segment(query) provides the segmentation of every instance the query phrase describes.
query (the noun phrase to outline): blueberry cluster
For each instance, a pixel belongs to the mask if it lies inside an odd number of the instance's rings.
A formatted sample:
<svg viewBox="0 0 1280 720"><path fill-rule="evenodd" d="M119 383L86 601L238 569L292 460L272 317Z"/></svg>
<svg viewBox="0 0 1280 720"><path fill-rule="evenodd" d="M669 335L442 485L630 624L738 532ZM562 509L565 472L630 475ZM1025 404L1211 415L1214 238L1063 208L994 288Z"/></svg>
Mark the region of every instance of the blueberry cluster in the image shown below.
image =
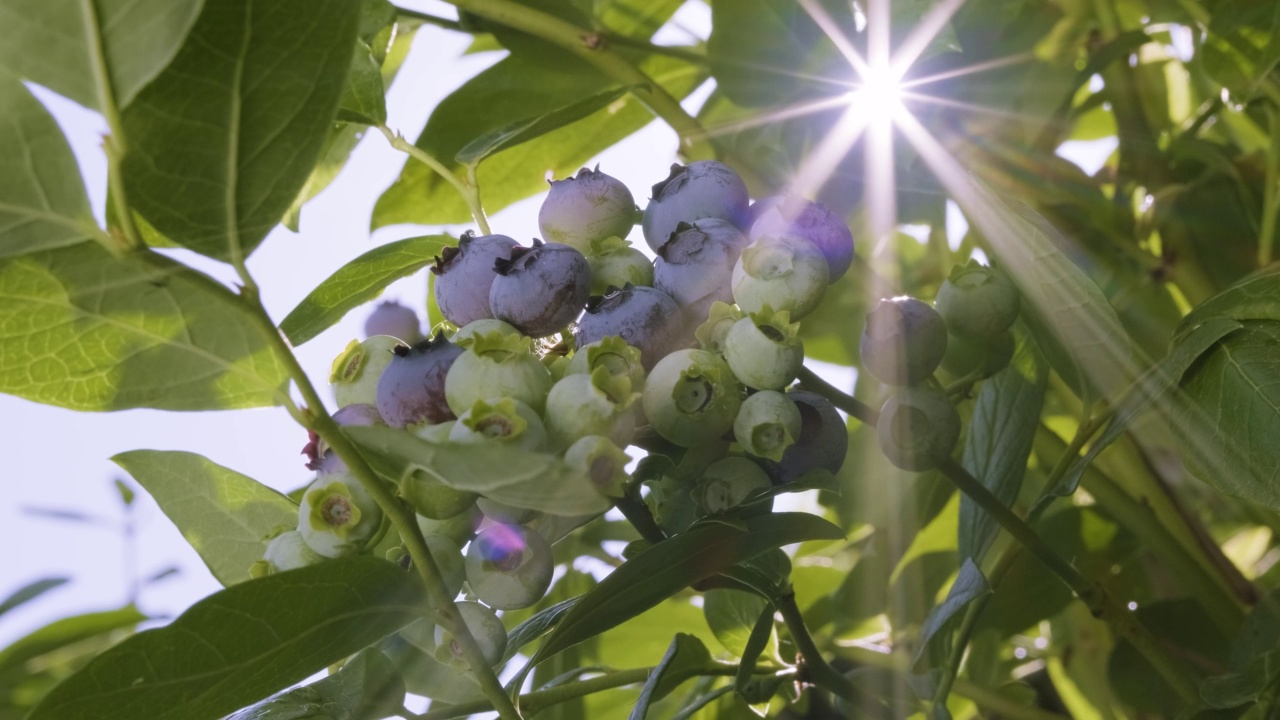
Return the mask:
<svg viewBox="0 0 1280 720"><path fill-rule="evenodd" d="M759 494L818 470L839 471L849 441L844 421L827 398L792 387L805 357L797 323L817 307L829 285L850 269L855 241L847 225L819 203L792 197L771 197L751 204L744 181L722 162L701 161L672 167L669 177L655 185L643 214L622 182L594 169L554 182L538 216L542 239L525 245L505 235L466 236L440 254L431 270L434 298L445 320L424 339L416 313L398 304L380 304L365 323L369 338L351 343L334 362L331 377L340 423L396 427L432 443L505 443L529 451L556 454L591 480L600 493L614 500L635 489L627 447L664 447L663 455L684 459L669 472L647 473L649 510L665 533L678 533L703 516L729 512ZM402 478L397 493L413 507L451 589L469 592L462 614L496 660L502 653L492 612L530 607L545 594L553 576L548 540L529 526L539 514L449 487L424 471ZM382 524L381 512L338 458L314 437L306 450L317 478L302 499L298 528L273 539L257 572L273 572L370 549ZM416 642L442 664L462 667L450 638L422 631ZM624 240L638 221L653 259Z"/></svg>
<svg viewBox="0 0 1280 720"><path fill-rule="evenodd" d="M897 388L882 406L877 430L878 444L888 459L900 468L912 471L930 470L950 457L961 433L961 418L946 392L932 378L939 365L962 384L986 378L1008 365L1015 349L1012 327L1020 311L1020 296L1011 280L998 270L973 261L955 268L939 289L934 305L906 296L882 299L867 316L860 344L862 366L881 382Z"/></svg>

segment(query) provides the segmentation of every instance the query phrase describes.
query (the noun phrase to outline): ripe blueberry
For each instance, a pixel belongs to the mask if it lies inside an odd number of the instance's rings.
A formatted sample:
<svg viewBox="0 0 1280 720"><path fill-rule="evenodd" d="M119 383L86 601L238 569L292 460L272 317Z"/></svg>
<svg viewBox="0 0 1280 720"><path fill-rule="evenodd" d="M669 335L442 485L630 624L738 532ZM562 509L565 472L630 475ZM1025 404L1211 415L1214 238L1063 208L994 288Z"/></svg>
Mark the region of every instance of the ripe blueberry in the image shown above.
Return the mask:
<svg viewBox="0 0 1280 720"><path fill-rule="evenodd" d="M576 340L580 348L612 335L618 336L628 344L640 349L643 364L646 370L651 369L661 358L682 345L684 329L679 305L666 293L650 287L628 286L601 297L592 298L577 325Z"/></svg>
<svg viewBox="0 0 1280 720"><path fill-rule="evenodd" d="M490 290L496 276L494 269L496 260L509 257L513 248L520 245L513 239L504 235L473 236L465 233L456 248L445 248L432 268L434 294L442 314L454 325L460 327L478 319L494 317L490 305Z"/></svg>
<svg viewBox="0 0 1280 720"><path fill-rule="evenodd" d="M946 325L940 315L926 302L907 296L880 300L867 316L860 342L860 353L863 367L883 383L900 386L913 385L930 376L938 366L946 352L948 339Z"/></svg>
<svg viewBox="0 0 1280 720"><path fill-rule="evenodd" d="M638 213L632 194L622 182L600 171L582 167L577 176L551 182L550 190L540 209L538 220L542 236L549 241L566 244L586 253L592 242L613 236L624 237L630 232Z"/></svg>
<svg viewBox="0 0 1280 720"><path fill-rule="evenodd" d="M573 247L558 243L544 243L535 239L533 248L515 247L509 257L495 261L496 278L490 290L489 301L493 316L511 324L528 337L545 337L565 328L581 311L590 294L590 271L586 258Z"/></svg>
<svg viewBox="0 0 1280 720"><path fill-rule="evenodd" d="M669 177L653 186L651 199L644 212L642 226L645 239L654 252L659 252L681 222L690 223L707 218L720 218L741 227L745 222L749 201L747 188L736 172L723 163L708 160L693 162L686 166L673 165Z"/></svg>
<svg viewBox="0 0 1280 720"><path fill-rule="evenodd" d="M394 301L383 301L367 317L364 326L365 337L385 335L397 338L408 344L413 344L422 339L420 319L413 310Z"/></svg>
<svg viewBox="0 0 1280 720"><path fill-rule="evenodd" d="M752 240L767 236L775 237L785 235L803 237L816 245L826 258L829 268L829 281L833 282L845 274L851 265L854 254L854 239L852 233L843 220L835 215L824 204L790 196L777 196L760 200L751 207L754 223L750 227L749 236Z"/></svg>
<svg viewBox="0 0 1280 720"><path fill-rule="evenodd" d="M659 252L654 267L654 286L668 294L681 305L688 322L695 325L706 320L710 306L716 301L733 303L731 283L734 266L746 244L742 234L729 222L716 219L706 219L693 224L681 223Z"/></svg>
<svg viewBox="0 0 1280 720"><path fill-rule="evenodd" d="M435 338L422 341L410 348L402 345L396 347L393 359L383 372L377 384L377 410L388 425L399 428L424 423L438 423L455 417L445 398L445 380L453 364L463 353L462 349L445 339L441 332Z"/></svg>

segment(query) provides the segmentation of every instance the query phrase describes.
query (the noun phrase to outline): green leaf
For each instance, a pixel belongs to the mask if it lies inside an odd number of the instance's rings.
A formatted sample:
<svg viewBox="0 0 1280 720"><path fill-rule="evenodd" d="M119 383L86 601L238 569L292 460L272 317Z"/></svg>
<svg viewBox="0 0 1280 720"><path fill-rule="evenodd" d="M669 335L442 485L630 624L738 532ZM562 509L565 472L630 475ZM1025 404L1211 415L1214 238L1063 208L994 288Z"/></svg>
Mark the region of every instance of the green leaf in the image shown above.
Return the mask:
<svg viewBox="0 0 1280 720"><path fill-rule="evenodd" d="M1280 263L1275 263L1255 272L1197 306L1180 324L1179 335L1184 334L1191 329L1212 319L1224 318L1237 321L1258 320L1280 320Z"/></svg>
<svg viewBox="0 0 1280 720"><path fill-rule="evenodd" d="M356 655L337 672L311 684L281 693L231 715L227 720L320 720L377 720L395 715L403 706L405 689L403 680L390 660L380 651L370 648Z"/></svg>
<svg viewBox="0 0 1280 720"><path fill-rule="evenodd" d="M357 40L344 92L339 102L337 120L365 125L379 125L386 122L385 95L381 69L370 48L365 42Z"/></svg>
<svg viewBox="0 0 1280 720"><path fill-rule="evenodd" d="M754 671L761 654L765 652L767 647L774 646L773 654L776 654L776 636L773 606L770 604L763 609L754 624L743 650L735 678L734 687L741 694L748 688L753 679Z"/></svg>
<svg viewBox="0 0 1280 720"><path fill-rule="evenodd" d="M451 443L437 445L400 430L386 427L350 427L343 430L362 450L377 472L391 482L399 483L414 472L422 472L450 487L480 494L497 502L561 516L573 516L606 512L612 504L595 489L587 476L572 469L559 458L543 453L532 452L500 443L461 444Z"/></svg>
<svg viewBox="0 0 1280 720"><path fill-rule="evenodd" d="M1104 431L1091 445L1084 455L1075 459L1064 473L1055 488L1050 488L1039 504L1049 504L1054 498L1068 496L1074 492L1085 472L1099 454L1123 434L1142 411L1167 393L1179 383L1188 369L1214 345L1229 334L1242 327L1238 322L1223 318L1213 318L1175 340L1168 356L1139 379L1132 392L1124 396Z"/></svg>
<svg viewBox="0 0 1280 720"><path fill-rule="evenodd" d="M467 144L457 153L456 161L464 165L477 165L485 159L501 151L534 139L586 117L616 101L627 94L633 88L628 87L614 89L594 95L578 102L537 117L521 120L491 131Z"/></svg>
<svg viewBox="0 0 1280 720"><path fill-rule="evenodd" d="M78 165L64 136L51 116L20 82L10 77L0 76L0 258L79 243L103 234L96 224L80 177Z"/></svg>
<svg viewBox="0 0 1280 720"><path fill-rule="evenodd" d="M667 22L684 3L684 0L602 0L594 3L594 12L600 24L618 34L640 38L648 38Z"/></svg>
<svg viewBox="0 0 1280 720"><path fill-rule="evenodd" d="M5 614L37 598L42 595L67 583L71 579L64 577L49 577L34 581L16 590L0 603L0 616Z"/></svg>
<svg viewBox="0 0 1280 720"><path fill-rule="evenodd" d="M1094 388L1104 397L1112 399L1137 376L1130 341L1114 310L1097 284L1066 255L1063 249L1072 247L1047 221L1025 205L1001 197L976 178L969 188L974 192L961 203L973 223L987 238L991 248L1002 267L1017 284L1023 296L1023 311L1038 341L1052 360L1066 359L1070 367L1055 367L1086 396Z"/></svg>
<svg viewBox="0 0 1280 720"><path fill-rule="evenodd" d="M200 12L202 0L96 0L91 3L84 0L6 0L0 10L0 21L5 27L5 41L0 44L0 64L19 76L49 88L87 107L101 110L95 70L103 61L117 107L126 107L143 87L155 78L175 56ZM104 58L93 57L88 40L95 35L103 48ZM91 21L89 12L96 16L96 23Z"/></svg>
<svg viewBox="0 0 1280 720"><path fill-rule="evenodd" d="M645 720L651 704L663 697L685 680L713 663L710 654L699 638L683 633L677 633L660 662L650 673L629 716L629 720Z"/></svg>
<svg viewBox="0 0 1280 720"><path fill-rule="evenodd" d="M1222 709L1231 708L1253 702L1280 676L1280 649L1275 649L1252 659L1244 669L1207 678L1202 682L1199 690L1201 698L1211 707Z"/></svg>
<svg viewBox="0 0 1280 720"><path fill-rule="evenodd" d="M912 660L912 672L919 673L945 662L950 652L952 630L961 617L961 613L972 601L990 594L994 591L972 558L966 558L945 600L930 612L920 630L920 639Z"/></svg>
<svg viewBox="0 0 1280 720"><path fill-rule="evenodd" d="M59 619L19 639L0 651L0 678L19 669L27 662L51 652L115 631L131 628L150 618L131 605L115 610L90 613Z"/></svg>
<svg viewBox="0 0 1280 720"><path fill-rule="evenodd" d="M712 589L704 594L703 610L708 626L724 648L737 657L745 659L752 632L761 614L773 607L768 600L755 593L731 589ZM769 646L776 650L776 636L766 637Z"/></svg>
<svg viewBox="0 0 1280 720"><path fill-rule="evenodd" d="M318 158L337 109L355 45L360 3L344 0L208 0L187 41L172 62L121 115L130 146L123 165L123 178L132 206L164 236L192 250L220 259L249 254L279 221L307 179Z"/></svg>
<svg viewBox="0 0 1280 720"><path fill-rule="evenodd" d="M1250 320L1242 322L1243 328L1228 335L1200 359L1184 378L1181 395L1174 409L1173 425L1180 438L1180 448L1190 473L1224 492L1272 509L1280 509L1280 447L1275 440L1275 429L1280 426L1280 322Z"/></svg>
<svg viewBox="0 0 1280 720"><path fill-rule="evenodd" d="M712 6L712 30L706 48L718 89L736 104L746 107L777 105L815 92L834 95L848 92L848 84L852 76L846 61L828 36L801 4L787 0L740 0L734 3L721 3ZM848 37L853 36L854 19L850 4L823 0L818 3ZM827 83L818 80L824 74L832 78Z"/></svg>
<svg viewBox="0 0 1280 720"><path fill-rule="evenodd" d="M0 391L36 401L77 410L97 411L144 407L174 410L200 410L254 407L282 403L287 375L248 309L212 280L162 256L143 251L118 259L94 242L0 260Z"/></svg>
<svg viewBox="0 0 1280 720"><path fill-rule="evenodd" d="M1048 381L1048 366L1031 339L1026 341L1010 365L983 383L974 407L965 441L962 464L1006 505L1011 505L1018 495L1026 470ZM980 562L1000 527L965 495L959 501L958 549L961 557Z"/></svg>
<svg viewBox="0 0 1280 720"><path fill-rule="evenodd" d="M532 662L536 663L562 650L606 631L646 611L682 589L769 549L807 540L838 539L844 537L839 528L823 519L807 513L784 512L745 518L745 531L720 523L702 524L648 548L616 569L598 585L584 595L537 651Z"/></svg>
<svg viewBox="0 0 1280 720"><path fill-rule="evenodd" d="M302 345L339 321L349 312L375 298L392 282L408 276L433 263L435 257L446 247L456 245L457 240L447 235L433 235L405 239L385 244L365 253L343 266L313 290L280 324L281 330L294 346Z"/></svg>
<svg viewBox="0 0 1280 720"><path fill-rule="evenodd" d="M53 690L30 715L30 720L103 720L147 718L151 720L216 720L281 688L297 682L381 638L421 616L425 594L415 577L383 559L356 557L333 560L236 585L197 602L168 626L140 633L105 652Z"/></svg>
<svg viewBox="0 0 1280 720"><path fill-rule="evenodd" d="M577 602L580 597L572 597L544 609L540 611L518 625L509 632L507 646L503 659L499 664L503 664L517 653L521 648L551 631Z"/></svg>
<svg viewBox="0 0 1280 720"><path fill-rule="evenodd" d="M262 557L269 537L297 526L298 506L283 495L250 478L193 453L138 450L115 455L112 460L144 487L204 561L216 579L225 586L250 580L249 567Z"/></svg>
<svg viewBox="0 0 1280 720"><path fill-rule="evenodd" d="M1196 668L1225 667L1230 654L1230 643L1209 618L1202 605L1188 598L1159 599L1142 605L1135 611L1136 620L1144 625L1157 638L1163 651L1177 662ZM1189 708L1164 678L1128 640L1120 636L1107 663L1107 677L1119 700L1139 712L1156 717L1178 717Z"/></svg>
<svg viewBox="0 0 1280 720"><path fill-rule="evenodd" d="M477 137L514 123L546 115L615 86L593 70L572 71L544 67L515 56L504 59L476 76L437 105L416 145L443 162L456 157L459 151ZM561 178L575 171L607 148L649 123L654 116L631 94L589 116L491 157L477 169L477 182L482 191L485 208L491 213L546 189L546 174ZM440 224L472 222L469 209L452 185L422 164L412 160L405 165L398 180L377 200L371 224L375 228L401 223ZM654 56L640 62L640 66L654 81L678 98L685 97L706 78L700 68L673 58Z"/></svg>

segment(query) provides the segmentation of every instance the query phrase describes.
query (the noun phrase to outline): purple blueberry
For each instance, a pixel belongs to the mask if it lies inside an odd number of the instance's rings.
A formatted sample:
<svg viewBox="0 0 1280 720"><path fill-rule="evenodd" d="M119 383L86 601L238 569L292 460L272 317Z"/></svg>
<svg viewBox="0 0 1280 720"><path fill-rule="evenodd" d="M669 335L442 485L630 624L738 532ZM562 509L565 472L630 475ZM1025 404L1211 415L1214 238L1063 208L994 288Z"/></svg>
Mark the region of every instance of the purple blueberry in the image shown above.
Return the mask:
<svg viewBox="0 0 1280 720"><path fill-rule="evenodd" d="M490 289L496 276L494 269L496 260L509 257L513 248L520 245L513 239L504 235L475 236L464 234L456 248L450 247L444 249L431 270L435 277L433 281L435 298L442 313L449 322L461 327L475 320L494 317L490 305Z"/></svg>
<svg viewBox="0 0 1280 720"><path fill-rule="evenodd" d="M716 301L733 304L732 277L734 266L747 242L739 230L731 223L718 219L704 219L693 224L679 223L676 230L658 252L654 268L654 286L668 294L681 305L689 322L696 326L706 320L711 304Z"/></svg>
<svg viewBox="0 0 1280 720"><path fill-rule="evenodd" d="M801 427L799 435L791 445L787 446L778 462L763 458L755 458L769 475L775 485L787 484L814 470L826 470L837 474L843 464L848 448L848 432L845 422L831 403L825 398L813 392L801 390L791 390L786 393L786 397L793 401L800 413Z"/></svg>
<svg viewBox="0 0 1280 720"><path fill-rule="evenodd" d="M584 168L575 176L551 182L551 188L539 211L539 226L543 237L549 241L566 244L586 254L592 242L615 236L622 238L629 233L634 223L637 212L633 195L622 182L600 171Z"/></svg>
<svg viewBox="0 0 1280 720"><path fill-rule="evenodd" d="M652 198L643 213L642 228L645 239L655 252L659 252L681 222L691 223L706 218L720 218L740 227L746 222L749 200L748 191L744 182L732 169L719 161L695 161L686 166L673 164L668 178L654 185Z"/></svg>
<svg viewBox="0 0 1280 720"><path fill-rule="evenodd" d="M412 345L422 339L420 320L417 314L411 309L394 301L383 301L367 317L364 326L365 337L373 337L381 335L392 336Z"/></svg>
<svg viewBox="0 0 1280 720"><path fill-rule="evenodd" d="M528 337L544 337L563 329L579 314L589 297L590 273L588 262L582 253L568 245L535 240L532 248L518 247L512 249L508 257L495 260L496 275L489 293L489 305L495 317L512 325Z"/></svg>
<svg viewBox="0 0 1280 720"><path fill-rule="evenodd" d="M308 458L307 469L317 470L319 474L347 473L347 466L314 431L308 431L309 441L302 451ZM366 404L353 404L341 408L333 414L332 419L340 426L365 426L384 425L385 422L374 406Z"/></svg>
<svg viewBox="0 0 1280 720"><path fill-rule="evenodd" d="M437 423L456 418L446 401L444 387L447 374L454 361L463 353L462 349L447 340L441 332L433 338L422 341L411 347L400 346L395 349L395 356L380 377L377 389L377 411L391 427L403 427L425 423Z"/></svg>
<svg viewBox="0 0 1280 720"><path fill-rule="evenodd" d="M576 342L578 347L583 347L611 335L619 336L628 344L640 349L642 365L649 371L662 358L683 345L684 327L680 307L668 294L654 288L633 286L627 286L604 296L592 298L577 325Z"/></svg>
<svg viewBox="0 0 1280 720"><path fill-rule="evenodd" d="M884 384L899 386L913 385L929 377L939 365L946 352L948 341L947 325L935 309L921 300L907 296L880 300L867 316L860 342L860 353L863 367Z"/></svg>
<svg viewBox="0 0 1280 720"><path fill-rule="evenodd" d="M749 236L752 241L763 236L775 236L790 235L802 237L813 243L821 250L827 261L830 271L829 280L833 282L845 274L851 265L854 254L854 239L851 231L844 221L833 213L823 204L792 196L777 196L763 199L752 206L753 222L750 227Z"/></svg>

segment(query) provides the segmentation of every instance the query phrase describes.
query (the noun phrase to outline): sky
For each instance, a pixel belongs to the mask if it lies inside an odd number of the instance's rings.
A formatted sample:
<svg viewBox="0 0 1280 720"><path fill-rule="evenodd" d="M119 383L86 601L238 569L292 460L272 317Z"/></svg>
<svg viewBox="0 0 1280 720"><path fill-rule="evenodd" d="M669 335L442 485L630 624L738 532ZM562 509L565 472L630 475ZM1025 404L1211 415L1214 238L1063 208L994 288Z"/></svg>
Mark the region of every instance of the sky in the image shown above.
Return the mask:
<svg viewBox="0 0 1280 720"><path fill-rule="evenodd" d="M145 492L135 501L136 541L130 555L119 527L125 514L111 479L128 477L108 459L116 453L137 449L182 450L200 454L285 493L310 482L300 452L307 435L279 408L221 412L181 413L141 410L97 414L72 412L0 394L0 409L10 470L5 501L0 504L0 524L14 537L0 573L0 597L39 577L69 576L73 582L0 619L0 647L53 619L76 613L116 608L130 601L134 581L176 567L178 574L144 587L138 600L142 610L162 620L220 588L198 557ZM394 226L369 233L369 220L376 197L394 180L406 158L375 132L363 139L338 179L304 209L298 235L278 227L248 261L268 310L278 322L317 284L348 261L376 245L416 235L445 231L456 235L469 227ZM389 124L411 138L424 125L431 109L448 93L500 57L495 52L462 57L470 38L426 25L418 33L405 66L387 95ZM655 122L589 162L625 182L641 204L675 159L676 136L666 125ZM106 169L99 141L106 127L99 116L37 87L36 92L63 127L86 177L95 211L102 217ZM332 360L360 331L367 311L362 308L296 351L312 380L323 386ZM525 242L537 235L538 195L491 216L492 230ZM689 42L690 32L704 36L710 22L707 6L691 2L655 40L659 42ZM1066 145L1060 153L1093 172L1112 151L1114 139ZM421 310L425 296L425 276L421 273L393 284L382 296ZM235 277L229 268L180 250L176 256L230 283ZM102 519L96 523L67 522L32 513L31 508L67 511ZM433 0L403 4L451 17L451 7ZM963 235L963 218L951 208L948 235ZM707 95L706 86L685 102L692 111ZM644 247L638 228L632 241Z"/></svg>

